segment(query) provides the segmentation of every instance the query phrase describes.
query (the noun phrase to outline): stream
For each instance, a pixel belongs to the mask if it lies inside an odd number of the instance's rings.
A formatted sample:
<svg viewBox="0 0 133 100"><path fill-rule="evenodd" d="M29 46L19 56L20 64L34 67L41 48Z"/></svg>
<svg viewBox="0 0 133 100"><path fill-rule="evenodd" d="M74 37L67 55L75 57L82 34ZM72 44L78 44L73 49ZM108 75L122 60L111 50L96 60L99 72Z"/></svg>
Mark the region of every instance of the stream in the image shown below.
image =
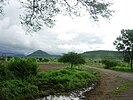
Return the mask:
<svg viewBox="0 0 133 100"><path fill-rule="evenodd" d="M92 90L92 88L93 90L96 85L96 83L92 83L90 86L90 87L79 89L81 90L75 91L71 93L70 94L69 96L63 95L58 96L54 95L51 95L41 98L35 100L84 100L85 98L84 94Z"/></svg>

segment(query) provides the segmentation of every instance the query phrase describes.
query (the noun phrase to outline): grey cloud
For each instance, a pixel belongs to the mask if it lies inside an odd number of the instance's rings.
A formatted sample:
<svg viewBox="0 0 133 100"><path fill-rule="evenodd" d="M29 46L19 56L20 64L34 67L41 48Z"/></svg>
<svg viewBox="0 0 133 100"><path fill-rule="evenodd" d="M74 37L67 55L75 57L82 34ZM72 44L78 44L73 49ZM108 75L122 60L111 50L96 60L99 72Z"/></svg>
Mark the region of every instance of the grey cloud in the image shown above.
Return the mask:
<svg viewBox="0 0 133 100"><path fill-rule="evenodd" d="M67 52L72 50L79 51L85 51L97 48L102 44L104 44L103 40L103 36L97 35L95 33L93 34L90 32L89 31L87 32L83 30L76 30L76 28L73 29L74 26L67 29L67 24L66 27L62 30L60 30L62 25L60 25L52 29L50 29L46 27L44 27L44 29L37 33L33 33L26 35L24 28L20 25L19 13L21 12L21 11L17 5L17 3L12 3L16 0L11 0L12 2L5 10L5 14L4 16L0 16L0 48L5 48L10 50L19 52L30 53L34 51L39 49L43 50L47 52L54 53L60 53ZM64 34L62 33L57 33L59 32L65 32L63 33L67 35L62 35L60 36L65 36L67 37L63 37L63 40L59 39L59 34ZM96 45L98 46L93 46ZM82 46L81 48L79 47ZM62 20L64 20L63 18ZM70 23L71 25L71 22ZM68 38L67 36L68 35Z"/></svg>

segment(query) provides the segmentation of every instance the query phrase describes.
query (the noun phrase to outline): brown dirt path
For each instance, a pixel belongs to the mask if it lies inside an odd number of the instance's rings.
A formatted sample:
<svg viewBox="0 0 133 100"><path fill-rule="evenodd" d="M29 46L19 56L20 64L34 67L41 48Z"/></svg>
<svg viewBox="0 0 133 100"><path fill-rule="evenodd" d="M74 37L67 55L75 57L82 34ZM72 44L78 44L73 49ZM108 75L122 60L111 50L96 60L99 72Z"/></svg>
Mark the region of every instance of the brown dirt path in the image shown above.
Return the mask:
<svg viewBox="0 0 133 100"><path fill-rule="evenodd" d="M99 85L90 93L86 96L86 100L133 100L133 87L132 87L129 89L119 93L120 94L115 95L117 94L110 95L112 92L113 91L117 89L123 82L132 81L133 83L133 73L131 73L119 72L110 70L104 69L94 67L86 66L89 68L96 69L94 70L99 70L101 74L100 81Z"/></svg>

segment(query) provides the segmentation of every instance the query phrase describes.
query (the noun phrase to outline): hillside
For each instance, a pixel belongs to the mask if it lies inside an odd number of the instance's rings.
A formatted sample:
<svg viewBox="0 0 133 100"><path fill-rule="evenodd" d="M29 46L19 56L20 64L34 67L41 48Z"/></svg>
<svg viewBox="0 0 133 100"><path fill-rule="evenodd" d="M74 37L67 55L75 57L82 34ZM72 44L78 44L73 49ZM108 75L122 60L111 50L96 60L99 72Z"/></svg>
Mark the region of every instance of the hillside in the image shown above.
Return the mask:
<svg viewBox="0 0 133 100"><path fill-rule="evenodd" d="M45 52L41 50L38 50L26 56L29 57L36 57L40 58L47 57L57 57L59 55L51 55L46 52Z"/></svg>
<svg viewBox="0 0 133 100"><path fill-rule="evenodd" d="M83 57L84 56L88 58L95 59L107 59L105 58L110 59L121 59L122 57L122 56L121 52L115 51L99 50L95 51L88 51L83 53Z"/></svg>

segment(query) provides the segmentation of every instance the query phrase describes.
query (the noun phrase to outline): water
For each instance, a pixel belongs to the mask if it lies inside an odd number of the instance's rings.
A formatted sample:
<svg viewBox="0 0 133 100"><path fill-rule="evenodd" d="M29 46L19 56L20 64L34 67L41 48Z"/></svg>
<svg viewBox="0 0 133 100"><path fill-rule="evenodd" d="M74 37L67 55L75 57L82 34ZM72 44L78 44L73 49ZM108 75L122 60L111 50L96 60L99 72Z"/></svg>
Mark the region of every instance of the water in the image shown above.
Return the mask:
<svg viewBox="0 0 133 100"><path fill-rule="evenodd" d="M90 87L81 89L81 90L76 91L72 92L69 96L64 96L60 95L62 96L50 95L40 99L36 99L39 100L84 100L85 98L84 93L91 91L93 88L94 90L94 88L96 84L97 83L92 83L92 85Z"/></svg>

